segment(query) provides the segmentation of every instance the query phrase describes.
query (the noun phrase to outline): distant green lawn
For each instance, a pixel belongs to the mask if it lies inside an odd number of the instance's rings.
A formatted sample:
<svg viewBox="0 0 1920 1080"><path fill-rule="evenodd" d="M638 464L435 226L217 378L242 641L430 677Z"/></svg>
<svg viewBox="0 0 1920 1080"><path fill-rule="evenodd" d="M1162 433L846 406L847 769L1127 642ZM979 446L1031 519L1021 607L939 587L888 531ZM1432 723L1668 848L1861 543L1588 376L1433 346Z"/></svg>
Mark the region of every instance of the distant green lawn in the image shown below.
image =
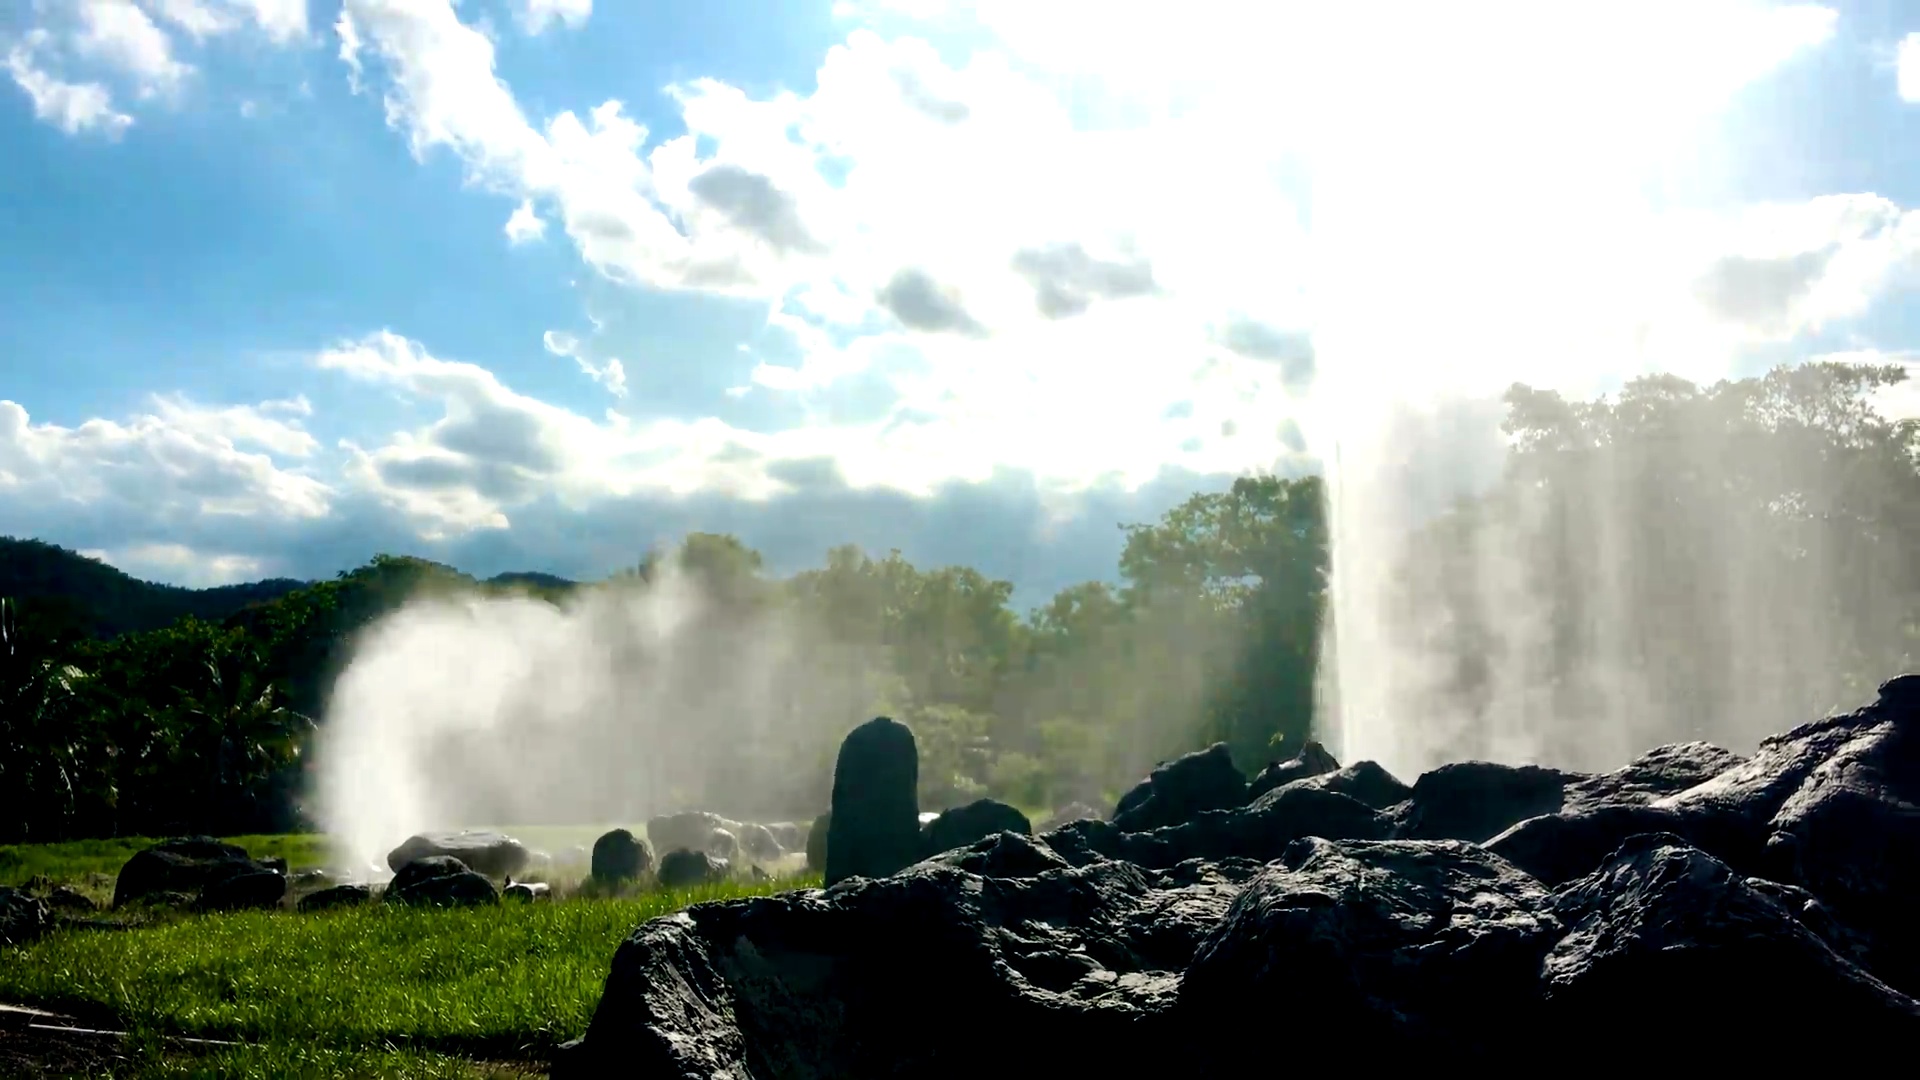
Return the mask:
<svg viewBox="0 0 1920 1080"><path fill-rule="evenodd" d="M25 947L0 947L0 1001L74 1015L83 1023L141 1034L116 1076L321 1077L500 1077L526 1075L561 1042L584 1033L618 943L644 921L702 901L766 894L820 884L816 876L603 898L563 893L559 900L472 909L419 909L379 904L308 914L285 910L209 914L135 913L131 929L60 929ZM151 840L130 839L0 847L0 884L19 884L37 876L77 885L104 900L121 863ZM230 837L255 856L282 855L294 869L324 866L327 854L323 836ZM207 1052L164 1051L151 1038L162 1035L236 1040L244 1046ZM506 830L534 848L567 835L557 828L544 836L535 830ZM589 840L605 829L580 829Z"/></svg>
<svg viewBox="0 0 1920 1080"><path fill-rule="evenodd" d="M36 845L0 845L0 886L19 886L34 878L42 877L78 888L103 904L111 899L114 881L122 865L136 852L157 842L136 836L103 840L88 840ZM255 858L284 857L293 871L323 867L328 856L326 838L318 835L287 834L231 837L225 839L244 848Z"/></svg>
<svg viewBox="0 0 1920 1080"><path fill-rule="evenodd" d="M126 1029L264 1044L229 1056L261 1055L266 1076L287 1065L273 1054L375 1052L394 1048L496 1061L542 1060L560 1042L584 1033L618 943L644 921L701 901L765 894L818 882L740 883L611 899L581 898L473 909L419 909L377 904L313 914L278 911L182 916L131 930L62 930L26 947L0 948L0 1001L27 1004ZM435 1073L436 1063L417 1054L388 1061L404 1075L471 1075L471 1062L455 1062L468 1073Z"/></svg>

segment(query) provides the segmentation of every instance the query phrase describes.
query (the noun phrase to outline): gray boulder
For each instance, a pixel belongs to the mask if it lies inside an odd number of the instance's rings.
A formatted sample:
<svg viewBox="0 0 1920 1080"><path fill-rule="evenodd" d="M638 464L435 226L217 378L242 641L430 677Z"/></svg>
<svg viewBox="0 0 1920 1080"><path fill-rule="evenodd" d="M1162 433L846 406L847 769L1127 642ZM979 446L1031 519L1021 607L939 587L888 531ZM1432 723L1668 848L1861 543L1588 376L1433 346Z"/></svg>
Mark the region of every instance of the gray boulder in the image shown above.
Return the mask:
<svg viewBox="0 0 1920 1080"><path fill-rule="evenodd" d="M493 878L506 878L522 872L529 862L530 852L514 838L495 832L467 830L448 832L431 832L414 835L387 855L388 867L397 874L409 863L428 857L449 857L459 860L469 871Z"/></svg>
<svg viewBox="0 0 1920 1080"><path fill-rule="evenodd" d="M706 852L681 849L667 853L661 858L657 875L660 886L667 888L685 888L716 883L725 879L730 871L730 863Z"/></svg>
<svg viewBox="0 0 1920 1080"><path fill-rule="evenodd" d="M620 828L605 833L595 841L591 854L591 877L598 881L609 883L634 880L651 870L652 856L646 844L626 829Z"/></svg>
<svg viewBox="0 0 1920 1080"><path fill-rule="evenodd" d="M385 895L387 901L413 906L453 906L497 904L499 896L491 880L471 870L459 859L449 856L426 856L406 863L388 886Z"/></svg>
<svg viewBox="0 0 1920 1080"><path fill-rule="evenodd" d="M373 896L372 888L362 884L347 883L326 887L302 897L296 904L300 912L314 912L359 905L369 902Z"/></svg>
<svg viewBox="0 0 1920 1080"><path fill-rule="evenodd" d="M122 867L117 877L113 901L115 907L138 901L173 901L181 897L197 898L204 889L232 877L248 874L275 872L268 864L251 859L245 849L210 837L198 836L164 840L133 855Z"/></svg>
<svg viewBox="0 0 1920 1080"><path fill-rule="evenodd" d="M920 856L920 823L917 802L917 747L911 730L888 717L878 717L855 728L843 740L836 760L825 857L825 883L830 886L850 876L885 877L911 864Z"/></svg>

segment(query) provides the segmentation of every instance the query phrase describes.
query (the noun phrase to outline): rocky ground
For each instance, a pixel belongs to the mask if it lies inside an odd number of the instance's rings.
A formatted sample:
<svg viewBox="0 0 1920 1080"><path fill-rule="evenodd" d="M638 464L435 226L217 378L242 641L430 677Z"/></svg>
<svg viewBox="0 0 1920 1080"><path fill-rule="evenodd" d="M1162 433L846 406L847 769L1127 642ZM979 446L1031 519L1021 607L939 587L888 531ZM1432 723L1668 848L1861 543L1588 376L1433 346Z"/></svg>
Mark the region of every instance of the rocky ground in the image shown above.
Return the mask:
<svg viewBox="0 0 1920 1080"><path fill-rule="evenodd" d="M702 906L642 925L617 952L588 1035L562 1052L553 1075L750 1078L1122 1075L1226 1076L1293 1066L1536 1065L1560 1070L1753 1066L1907 1058L1920 1033L1920 733L1920 675L1887 682L1875 704L1767 739L1750 759L1700 742L1662 747L1604 776L1468 762L1440 768L1406 785L1369 762L1342 767L1317 746L1248 780L1216 748L1165 765L1120 803L1110 821L1078 820L1036 837L1005 830L886 875L849 876L828 888ZM853 831L837 776L833 842Z"/></svg>

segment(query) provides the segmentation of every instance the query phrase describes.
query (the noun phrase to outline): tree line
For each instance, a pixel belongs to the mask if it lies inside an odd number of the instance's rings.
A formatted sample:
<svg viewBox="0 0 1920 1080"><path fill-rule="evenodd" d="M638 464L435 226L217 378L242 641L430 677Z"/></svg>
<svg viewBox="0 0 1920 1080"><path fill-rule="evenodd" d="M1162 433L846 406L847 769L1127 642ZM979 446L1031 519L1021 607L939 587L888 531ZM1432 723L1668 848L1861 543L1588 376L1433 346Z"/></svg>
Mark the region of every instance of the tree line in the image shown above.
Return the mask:
<svg viewBox="0 0 1920 1080"><path fill-rule="evenodd" d="M9 541L0 562L32 561L41 584L0 601L0 842L195 831L222 834L300 829L309 748L358 631L422 593L517 595L565 605L587 590L646 589L674 562L699 588L716 632L772 611L809 628L788 662L834 693L786 703L801 711L828 699L862 706L826 725L796 726L798 743L736 748L742 770L801 772L804 799L823 794L839 728L881 711L910 723L922 744L922 793L929 806L989 795L1029 808L1107 802L1164 757L1221 739L1245 769L1291 753L1314 732L1316 677L1326 643L1329 534L1323 479L1245 476L1225 491L1196 494L1152 523L1129 525L1114 578L1071 586L1024 615L1012 609L1013 585L966 566L928 567L842 545L817 567L780 579L737 537L700 533L600 583L511 574L484 583L427 560L385 554L327 581L234 587L226 610L206 599L171 622L108 633L139 621L123 611L79 617L48 545ZM1664 375L1638 379L1614 397L1579 403L1521 385L1507 393L1509 452L1500 481L1411 532L1394 566L1397 633L1431 659L1419 691L1456 720L1511 708L1514 671L1565 715L1607 721L1624 670L1645 698L1715 734L1715 718L1758 707L1806 717L1913 662L1920 621L1920 429L1875 412L1872 395L1903 377L1899 368L1814 364L1702 388ZM1485 601L1496 575L1531 598L1526 633L1500 623L1510 607ZM72 575L97 582L99 564L65 553Z"/></svg>

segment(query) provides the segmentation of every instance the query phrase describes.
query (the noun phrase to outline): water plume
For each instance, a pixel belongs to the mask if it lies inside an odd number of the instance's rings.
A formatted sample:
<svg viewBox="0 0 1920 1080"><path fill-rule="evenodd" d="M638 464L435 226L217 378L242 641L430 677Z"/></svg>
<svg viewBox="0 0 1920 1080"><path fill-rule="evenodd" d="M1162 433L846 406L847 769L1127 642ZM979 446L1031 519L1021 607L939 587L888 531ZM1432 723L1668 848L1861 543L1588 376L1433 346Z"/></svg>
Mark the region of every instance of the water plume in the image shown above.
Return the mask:
<svg viewBox="0 0 1920 1080"><path fill-rule="evenodd" d="M727 601L669 562L652 581L626 580L583 588L558 605L530 596L489 596L473 592L420 595L363 630L333 690L316 749L315 808L347 872L379 876L388 850L416 831L480 826L635 824L654 814L698 807L749 819L773 820L813 813L824 802L825 764L812 759L865 703L860 664L834 664L831 650L801 648L808 635L785 606Z"/></svg>
<svg viewBox="0 0 1920 1080"><path fill-rule="evenodd" d="M1313 226L1319 371L1310 437L1329 465L1332 645L1324 652L1320 724L1343 759L1372 758L1405 775L1463 756L1603 769L1661 742L1706 737L1736 749L1858 697L1898 659L1899 619L1866 582L1892 558L1845 532L1873 516L1857 475L1866 452L1793 419L1797 391L1785 383L1741 391L1709 388L1740 362L1741 330L1701 304L1698 253L1681 242L1688 203L1702 193L1717 112L1741 86L1831 33L1831 24L1760 4L1725 4L1668 27L1650 7L1581 4L1486 11L1382 47L1377 63L1353 74L1329 73L1330 120L1315 146ZM1696 65L1682 30L1726 50L1726 62ZM1502 396L1516 382L1566 394ZM1638 87L1588 68L1594 56ZM1656 372L1690 376L1699 382L1633 379ZM1597 412L1579 404L1613 392Z"/></svg>

